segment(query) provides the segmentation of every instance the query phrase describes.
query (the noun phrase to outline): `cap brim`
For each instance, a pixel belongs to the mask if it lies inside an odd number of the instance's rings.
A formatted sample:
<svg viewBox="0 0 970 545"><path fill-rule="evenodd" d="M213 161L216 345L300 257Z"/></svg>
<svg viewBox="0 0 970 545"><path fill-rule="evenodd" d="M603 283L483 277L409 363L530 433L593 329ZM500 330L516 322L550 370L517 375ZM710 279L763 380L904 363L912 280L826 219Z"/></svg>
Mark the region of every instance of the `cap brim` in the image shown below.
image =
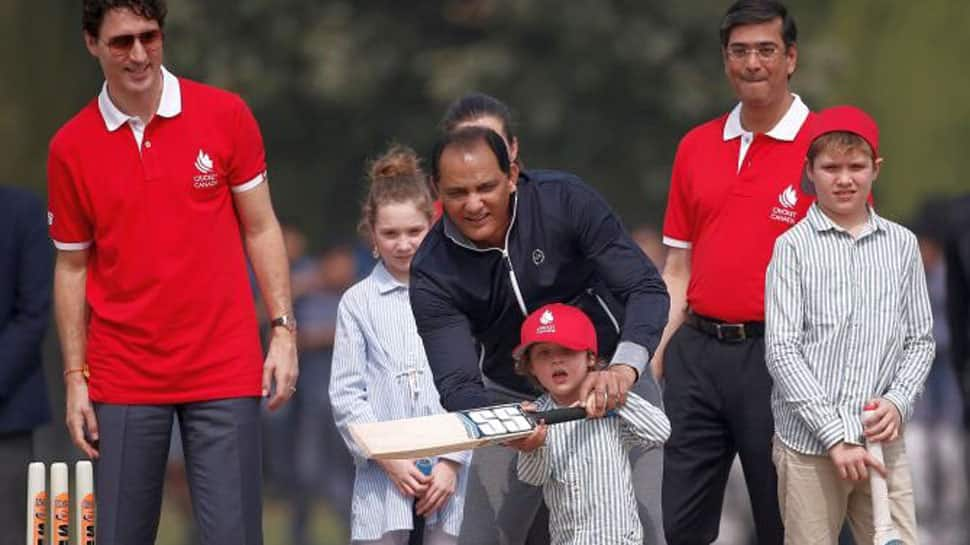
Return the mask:
<svg viewBox="0 0 970 545"><path fill-rule="evenodd" d="M589 350L589 348L581 345L579 342L571 343L567 341L547 340L535 340L528 343L524 343L517 346L512 352L512 356L514 360L521 360L526 351L533 345L544 342L548 342L562 346L570 350L579 351Z"/></svg>

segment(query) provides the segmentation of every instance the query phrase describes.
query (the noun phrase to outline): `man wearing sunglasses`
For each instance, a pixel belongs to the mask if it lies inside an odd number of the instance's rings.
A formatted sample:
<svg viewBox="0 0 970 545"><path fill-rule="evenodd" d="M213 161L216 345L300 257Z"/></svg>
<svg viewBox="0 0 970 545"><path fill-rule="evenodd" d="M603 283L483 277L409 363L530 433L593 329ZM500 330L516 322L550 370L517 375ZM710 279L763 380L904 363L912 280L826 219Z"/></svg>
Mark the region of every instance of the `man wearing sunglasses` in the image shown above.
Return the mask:
<svg viewBox="0 0 970 545"><path fill-rule="evenodd" d="M173 418L178 419L200 538L207 544L262 544L259 427L260 397L269 397L269 409L278 408L293 395L298 370L287 261L281 231L270 200L262 138L247 104L234 94L173 76L163 66L165 0L83 0L84 43L101 68L106 82L100 94L58 131L51 141L48 165L50 234L57 249L54 279L55 313L63 350L67 424L73 443L95 462L99 542L110 545L153 544L160 514L161 493ZM246 267L248 254L274 327L264 361Z"/></svg>

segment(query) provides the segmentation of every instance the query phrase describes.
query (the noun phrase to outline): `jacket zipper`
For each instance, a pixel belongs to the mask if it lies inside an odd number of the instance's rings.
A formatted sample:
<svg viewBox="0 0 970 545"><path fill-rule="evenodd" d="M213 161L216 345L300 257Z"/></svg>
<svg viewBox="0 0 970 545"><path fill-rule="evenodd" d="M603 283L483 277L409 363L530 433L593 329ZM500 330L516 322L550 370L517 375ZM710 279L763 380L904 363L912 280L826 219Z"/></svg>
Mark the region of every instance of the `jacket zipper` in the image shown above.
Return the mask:
<svg viewBox="0 0 970 545"><path fill-rule="evenodd" d="M521 292L508 250L510 235L516 219L518 204L518 196L516 195L509 227L505 236L504 246L502 250L502 254L507 266L509 274L509 278L520 309L524 317L528 317L528 310Z"/></svg>
<svg viewBox="0 0 970 545"><path fill-rule="evenodd" d="M511 232L514 226L516 220L518 204L518 197L515 193L514 199L512 215L509 226L505 235L504 244L504 248L487 248L483 249L467 245L446 234L453 243L465 248L480 252L496 251L500 252L508 270L510 282L515 296L517 305L524 316L528 317L528 310L521 292L508 251L508 244Z"/></svg>
<svg viewBox="0 0 970 545"><path fill-rule="evenodd" d="M528 311L519 287L510 257L507 251L507 242L506 244L506 249L502 249L502 254L508 269L509 277L519 307L524 316L528 316Z"/></svg>
<svg viewBox="0 0 970 545"><path fill-rule="evenodd" d="M610 310L603 299L597 294L593 288L587 288L587 293L595 297L595 298L608 317L616 331L618 334L620 331L620 327L612 312Z"/></svg>

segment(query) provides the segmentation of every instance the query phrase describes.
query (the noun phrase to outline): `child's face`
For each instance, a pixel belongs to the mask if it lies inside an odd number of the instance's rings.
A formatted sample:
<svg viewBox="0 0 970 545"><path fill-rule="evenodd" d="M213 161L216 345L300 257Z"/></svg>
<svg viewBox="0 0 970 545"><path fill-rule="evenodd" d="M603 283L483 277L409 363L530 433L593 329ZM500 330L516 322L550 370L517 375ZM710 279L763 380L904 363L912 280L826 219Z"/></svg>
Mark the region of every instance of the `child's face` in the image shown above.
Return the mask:
<svg viewBox="0 0 970 545"><path fill-rule="evenodd" d="M866 213L866 205L873 183L879 174L879 161L874 161L870 154L861 149L850 149L845 151L829 150L821 152L806 167L806 173L814 185L818 203L828 214L841 218L854 218Z"/></svg>
<svg viewBox="0 0 970 545"><path fill-rule="evenodd" d="M411 260L422 241L430 226L429 219L422 213L413 201L389 203L378 206L373 232L375 245L383 262L390 273L400 279L408 277Z"/></svg>
<svg viewBox="0 0 970 545"><path fill-rule="evenodd" d="M530 348L528 354L531 372L546 391L550 393L556 402L561 405L568 405L578 400L579 388L594 363L592 356L586 351L576 351L551 343L537 343Z"/></svg>

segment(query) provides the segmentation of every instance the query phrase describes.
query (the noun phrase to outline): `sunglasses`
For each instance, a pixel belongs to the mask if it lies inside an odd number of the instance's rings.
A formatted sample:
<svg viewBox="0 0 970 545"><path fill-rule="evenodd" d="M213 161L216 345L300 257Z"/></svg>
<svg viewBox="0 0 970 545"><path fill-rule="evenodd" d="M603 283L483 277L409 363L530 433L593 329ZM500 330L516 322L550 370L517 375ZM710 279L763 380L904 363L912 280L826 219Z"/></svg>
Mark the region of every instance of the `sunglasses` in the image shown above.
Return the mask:
<svg viewBox="0 0 970 545"><path fill-rule="evenodd" d="M160 29L156 29L136 34L127 34L115 36L103 42L108 46L110 52L116 56L124 56L129 54L134 45L136 40L141 43L146 52L153 52L161 46L163 38L163 34Z"/></svg>

